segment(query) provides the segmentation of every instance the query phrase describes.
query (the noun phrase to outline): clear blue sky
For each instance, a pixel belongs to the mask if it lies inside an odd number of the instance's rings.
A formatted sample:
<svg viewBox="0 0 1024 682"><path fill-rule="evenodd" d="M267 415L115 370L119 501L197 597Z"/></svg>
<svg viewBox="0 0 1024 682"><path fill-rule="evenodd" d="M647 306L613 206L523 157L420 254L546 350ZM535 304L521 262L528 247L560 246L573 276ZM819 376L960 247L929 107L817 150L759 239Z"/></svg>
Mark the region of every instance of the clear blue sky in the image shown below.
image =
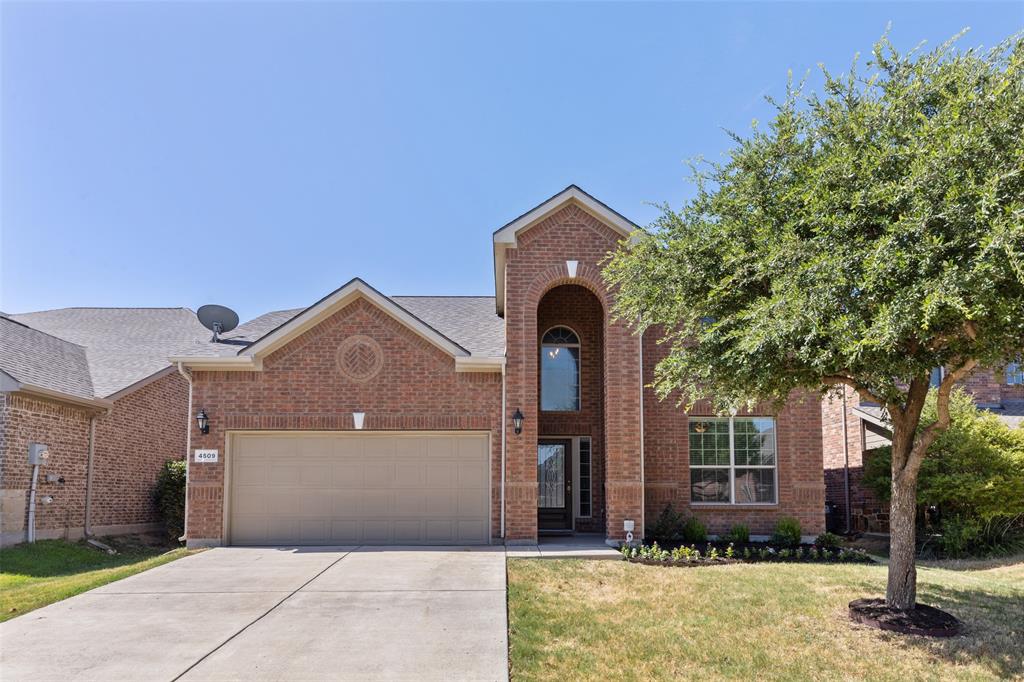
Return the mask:
<svg viewBox="0 0 1024 682"><path fill-rule="evenodd" d="M800 75L820 62L841 71L858 51L866 54L891 20L893 41L905 49L924 39L932 46L969 25L963 45L992 45L1024 26L1024 3L796 4L376 4L236 2L140 3L2 2L1 309L10 312L68 306L190 306L216 301L236 308L244 320L271 309L305 306L357 274L388 294L493 294L491 231L573 182L641 224L658 214L647 202L680 203L689 194L684 160L699 154L717 158L729 144L721 128L745 130L753 118L769 114L762 95L782 93L788 68Z"/></svg>

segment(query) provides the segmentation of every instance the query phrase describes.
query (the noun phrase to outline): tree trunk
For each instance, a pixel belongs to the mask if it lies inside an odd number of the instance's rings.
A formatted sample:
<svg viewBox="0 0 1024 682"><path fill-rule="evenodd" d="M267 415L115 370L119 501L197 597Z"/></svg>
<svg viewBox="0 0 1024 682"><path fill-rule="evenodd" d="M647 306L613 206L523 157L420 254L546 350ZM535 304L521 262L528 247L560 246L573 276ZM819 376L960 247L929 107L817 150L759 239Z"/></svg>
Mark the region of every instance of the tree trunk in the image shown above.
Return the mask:
<svg viewBox="0 0 1024 682"><path fill-rule="evenodd" d="M899 479L894 475L892 482L891 504L889 517L890 525L890 554L886 595L886 602L890 607L902 610L910 610L916 606L916 491L917 483L915 475L910 481Z"/></svg>

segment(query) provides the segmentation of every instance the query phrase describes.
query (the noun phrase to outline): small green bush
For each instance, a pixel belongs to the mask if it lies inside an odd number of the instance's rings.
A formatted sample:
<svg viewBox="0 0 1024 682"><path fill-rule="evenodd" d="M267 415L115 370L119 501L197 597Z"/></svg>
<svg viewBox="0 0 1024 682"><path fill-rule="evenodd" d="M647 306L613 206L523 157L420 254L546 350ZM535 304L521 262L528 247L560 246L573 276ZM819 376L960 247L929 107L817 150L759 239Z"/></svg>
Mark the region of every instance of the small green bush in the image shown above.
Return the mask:
<svg viewBox="0 0 1024 682"><path fill-rule="evenodd" d="M833 550L839 548L842 541L841 537L835 534L829 532L825 532L817 536L814 544L820 548Z"/></svg>
<svg viewBox="0 0 1024 682"><path fill-rule="evenodd" d="M743 524L734 524L724 538L726 542L741 544L749 543L750 534L749 527Z"/></svg>
<svg viewBox="0 0 1024 682"><path fill-rule="evenodd" d="M184 534L184 513L186 489L186 462L182 460L168 460L159 472L153 495L155 505L169 537L176 540Z"/></svg>
<svg viewBox="0 0 1024 682"><path fill-rule="evenodd" d="M685 542L694 543L705 542L707 538L706 526L697 518L690 516L684 523L682 529L682 537Z"/></svg>
<svg viewBox="0 0 1024 682"><path fill-rule="evenodd" d="M918 535L938 534L940 550L948 556L974 556L1013 550L1024 536L1024 428L1011 428L990 412L977 408L970 395L958 387L953 390L950 399L950 427L936 438L921 465L918 480L918 526L925 531ZM891 493L891 449L878 448L865 458L864 482L882 501L888 501ZM936 420L935 391L931 391L922 414L921 428ZM930 507L937 509L937 524L929 526L929 515L924 511Z"/></svg>
<svg viewBox="0 0 1024 682"><path fill-rule="evenodd" d="M671 503L668 503L653 524L648 525L646 531L646 537L665 542L676 542L682 539L683 535L684 517L679 513L675 511Z"/></svg>
<svg viewBox="0 0 1024 682"><path fill-rule="evenodd" d="M777 523L772 538L773 543L786 547L790 547L799 545L801 541L802 533L801 525L797 519L790 517L781 517Z"/></svg>

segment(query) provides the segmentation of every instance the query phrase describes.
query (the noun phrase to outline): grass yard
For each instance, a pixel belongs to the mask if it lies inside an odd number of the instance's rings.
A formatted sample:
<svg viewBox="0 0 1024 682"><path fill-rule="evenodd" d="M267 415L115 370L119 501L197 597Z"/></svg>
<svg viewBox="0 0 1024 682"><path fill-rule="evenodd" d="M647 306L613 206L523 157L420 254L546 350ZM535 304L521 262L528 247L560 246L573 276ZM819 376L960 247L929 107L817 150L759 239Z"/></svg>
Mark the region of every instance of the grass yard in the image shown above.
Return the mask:
<svg viewBox="0 0 1024 682"><path fill-rule="evenodd" d="M74 543L60 540L47 540L0 549L0 622L100 586L169 562L186 555L190 552L182 548L169 550L165 547L154 546L129 538L116 540L105 537L104 541L118 549L118 554L110 555L83 542Z"/></svg>
<svg viewBox="0 0 1024 682"><path fill-rule="evenodd" d="M919 566L919 600L946 610L967 622L966 635L947 640L902 636L850 624L846 604L856 597L884 595L886 568L880 565L747 564L693 568L671 568L606 561L517 559L508 561L511 672L514 680L653 679L860 679L883 680L954 679L1024 679L1024 555L1007 560L975 564L967 562Z"/></svg>

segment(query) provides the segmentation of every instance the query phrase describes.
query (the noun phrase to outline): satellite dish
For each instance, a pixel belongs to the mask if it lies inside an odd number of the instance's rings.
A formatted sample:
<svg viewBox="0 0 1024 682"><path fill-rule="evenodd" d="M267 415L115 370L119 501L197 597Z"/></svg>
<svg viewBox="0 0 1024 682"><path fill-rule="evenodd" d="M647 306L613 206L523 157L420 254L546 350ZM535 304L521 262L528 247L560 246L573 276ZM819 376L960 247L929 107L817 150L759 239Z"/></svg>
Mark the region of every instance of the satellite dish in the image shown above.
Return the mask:
<svg viewBox="0 0 1024 682"><path fill-rule="evenodd" d="M201 306L197 311L196 314L201 324L214 333L211 341L215 342L219 341L219 335L230 331L237 327L239 320L238 315L230 309L224 306L211 304Z"/></svg>

